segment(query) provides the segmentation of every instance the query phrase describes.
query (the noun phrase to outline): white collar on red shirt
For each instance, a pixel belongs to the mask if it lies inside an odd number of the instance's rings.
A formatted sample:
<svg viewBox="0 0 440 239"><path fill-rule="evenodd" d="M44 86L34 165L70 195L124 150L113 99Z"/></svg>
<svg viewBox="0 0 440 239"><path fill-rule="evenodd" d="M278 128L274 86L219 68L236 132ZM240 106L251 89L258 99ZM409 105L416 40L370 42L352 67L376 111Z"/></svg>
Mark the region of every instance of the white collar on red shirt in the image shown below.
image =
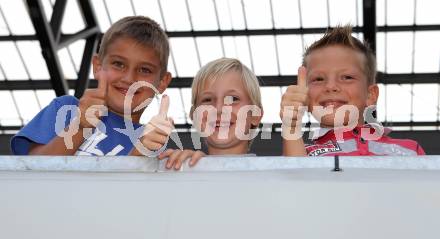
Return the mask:
<svg viewBox="0 0 440 239"><path fill-rule="evenodd" d="M312 140L317 140L329 132L335 129L339 129L337 128L318 128L310 131L310 133L309 138ZM370 124L365 124L360 127L363 128L368 128L372 127L374 128L379 127L383 127L384 128L384 132L383 135L387 135L392 131L391 128L385 127L378 123L368 123Z"/></svg>

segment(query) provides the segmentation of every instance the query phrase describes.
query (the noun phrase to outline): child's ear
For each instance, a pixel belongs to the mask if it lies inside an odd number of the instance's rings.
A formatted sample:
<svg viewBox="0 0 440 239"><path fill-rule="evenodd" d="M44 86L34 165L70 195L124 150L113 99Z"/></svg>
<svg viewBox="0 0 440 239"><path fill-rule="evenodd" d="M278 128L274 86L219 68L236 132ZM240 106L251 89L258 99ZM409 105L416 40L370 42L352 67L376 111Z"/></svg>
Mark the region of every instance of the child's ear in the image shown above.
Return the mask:
<svg viewBox="0 0 440 239"><path fill-rule="evenodd" d="M251 116L251 129L254 129L258 128L264 113L262 109L261 112L260 116Z"/></svg>
<svg viewBox="0 0 440 239"><path fill-rule="evenodd" d="M162 78L159 83L158 87L158 91L162 94L166 89L170 83L172 79L171 73L170 72L166 72L162 77Z"/></svg>
<svg viewBox="0 0 440 239"><path fill-rule="evenodd" d="M97 77L97 75L100 70L101 70L102 64L102 63L98 56L95 54L92 59L93 73L95 80Z"/></svg>
<svg viewBox="0 0 440 239"><path fill-rule="evenodd" d="M372 85L368 86L368 91L367 102L367 106L374 105L378 104L377 103L378 98L379 94L379 89L376 83Z"/></svg>

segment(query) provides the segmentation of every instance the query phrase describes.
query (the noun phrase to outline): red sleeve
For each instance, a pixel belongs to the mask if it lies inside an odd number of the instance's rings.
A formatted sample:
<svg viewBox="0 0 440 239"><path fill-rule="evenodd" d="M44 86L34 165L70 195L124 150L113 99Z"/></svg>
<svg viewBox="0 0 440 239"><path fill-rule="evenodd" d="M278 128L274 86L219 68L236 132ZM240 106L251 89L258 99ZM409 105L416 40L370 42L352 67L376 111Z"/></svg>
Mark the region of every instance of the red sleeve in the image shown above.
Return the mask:
<svg viewBox="0 0 440 239"><path fill-rule="evenodd" d="M426 155L425 151L424 150L421 145L420 146L417 142L417 149L416 147L417 155Z"/></svg>

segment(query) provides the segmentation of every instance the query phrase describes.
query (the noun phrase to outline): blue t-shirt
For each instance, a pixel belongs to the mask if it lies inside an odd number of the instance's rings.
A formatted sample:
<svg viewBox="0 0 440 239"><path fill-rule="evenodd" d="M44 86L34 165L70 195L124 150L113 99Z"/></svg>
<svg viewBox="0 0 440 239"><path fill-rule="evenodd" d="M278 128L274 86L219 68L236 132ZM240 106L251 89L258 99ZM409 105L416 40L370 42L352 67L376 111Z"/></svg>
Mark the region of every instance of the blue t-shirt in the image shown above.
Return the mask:
<svg viewBox="0 0 440 239"><path fill-rule="evenodd" d="M55 137L57 137L57 131L60 132L68 126L76 113L75 109L78 106L79 100L72 96L62 96L54 99L48 106L43 109L11 139L11 147L13 154L22 155L27 155L29 152L29 147L31 143L43 144L47 144ZM109 111L107 116L100 117L101 124L92 131L92 135L85 140L76 153L78 155L94 155L99 156L110 155L128 155L133 148L133 144L128 135L121 133L119 129L125 129L126 127L123 117ZM140 127L140 124L133 124L133 128L136 129Z"/></svg>

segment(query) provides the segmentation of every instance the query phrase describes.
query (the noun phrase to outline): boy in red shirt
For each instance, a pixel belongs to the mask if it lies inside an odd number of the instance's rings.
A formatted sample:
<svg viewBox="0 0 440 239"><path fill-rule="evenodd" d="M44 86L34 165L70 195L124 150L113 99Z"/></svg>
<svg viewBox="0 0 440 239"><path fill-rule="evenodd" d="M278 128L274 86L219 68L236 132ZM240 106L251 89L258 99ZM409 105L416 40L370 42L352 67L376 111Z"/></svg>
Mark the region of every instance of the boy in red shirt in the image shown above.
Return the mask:
<svg viewBox="0 0 440 239"><path fill-rule="evenodd" d="M394 139L388 136L390 129L385 129L378 123L374 121L371 113L378 99L379 91L376 81L376 62L375 57L368 45L351 36L352 31L350 26L335 28L326 33L321 39L313 43L306 51L303 58L303 65L298 72L298 84L289 86L282 98L280 115L283 121L283 154L287 156L299 156L303 155L316 156L345 155L425 155L423 148L416 142L408 139ZM305 109L308 109L320 124L321 129L311 133L313 140L313 145L304 145L301 135L301 119Z"/></svg>

